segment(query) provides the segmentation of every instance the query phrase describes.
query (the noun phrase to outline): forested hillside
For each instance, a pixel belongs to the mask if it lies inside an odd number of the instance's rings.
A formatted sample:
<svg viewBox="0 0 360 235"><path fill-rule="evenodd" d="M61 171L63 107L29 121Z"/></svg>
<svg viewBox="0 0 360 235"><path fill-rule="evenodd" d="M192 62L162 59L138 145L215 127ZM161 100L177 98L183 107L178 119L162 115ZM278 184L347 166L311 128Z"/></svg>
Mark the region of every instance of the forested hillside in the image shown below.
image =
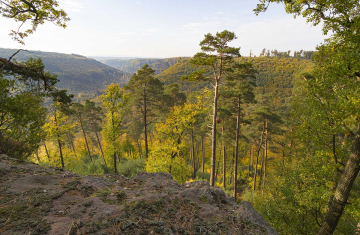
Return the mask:
<svg viewBox="0 0 360 235"><path fill-rule="evenodd" d="M129 75L126 73L103 64L93 59L87 58L84 56L73 54L66 54L49 52L33 51L35 52L20 51L13 59L20 61L27 61L30 57L37 58L41 58L46 70L53 74L56 74L59 81L56 86L61 89L67 89L69 93L73 93L75 97L80 99L91 98L102 93L106 86L112 83L126 84L129 79ZM14 54L17 50L0 48L0 57L8 58Z"/></svg>
<svg viewBox="0 0 360 235"><path fill-rule="evenodd" d="M277 108L285 104L287 98L291 96L295 78L301 74L299 73L309 71L313 65L313 61L302 58L270 56L269 56L263 56L259 57L242 57L237 61L244 62L251 62L255 70L257 71L256 76L256 86L255 91L256 95L264 96L264 104L272 106ZM206 87L210 88L210 83L205 81L196 82L182 81L182 77L191 73L199 68L190 64L189 62L190 58L182 58L175 64L156 76L158 78L166 85L174 83L178 83L181 91L187 94L192 92L201 90Z"/></svg>
<svg viewBox="0 0 360 235"><path fill-rule="evenodd" d="M177 58L155 59L143 59L140 58L136 59L125 60L119 59L112 59L102 60L101 62L107 65L125 72L132 74L134 73L146 64L148 64L151 68L155 70L155 74L159 74L161 73L168 68L177 63L177 61L182 58Z"/></svg>

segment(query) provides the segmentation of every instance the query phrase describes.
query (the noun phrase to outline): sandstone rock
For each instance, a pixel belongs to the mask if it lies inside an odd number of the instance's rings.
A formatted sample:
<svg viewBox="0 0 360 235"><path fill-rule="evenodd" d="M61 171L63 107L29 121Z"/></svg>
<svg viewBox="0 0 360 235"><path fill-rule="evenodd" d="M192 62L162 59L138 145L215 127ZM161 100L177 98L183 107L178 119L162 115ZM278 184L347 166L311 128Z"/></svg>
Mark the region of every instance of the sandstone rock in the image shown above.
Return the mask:
<svg viewBox="0 0 360 235"><path fill-rule="evenodd" d="M0 234L118 234L264 234L273 235L277 233L253 208L249 202L243 202L238 205L219 188L212 187L206 182L193 182L180 185L168 174L162 173L151 174L143 173L129 179L123 176L115 175L89 176L78 176L71 172L57 168L42 166L10 158L4 155L0 155Z"/></svg>

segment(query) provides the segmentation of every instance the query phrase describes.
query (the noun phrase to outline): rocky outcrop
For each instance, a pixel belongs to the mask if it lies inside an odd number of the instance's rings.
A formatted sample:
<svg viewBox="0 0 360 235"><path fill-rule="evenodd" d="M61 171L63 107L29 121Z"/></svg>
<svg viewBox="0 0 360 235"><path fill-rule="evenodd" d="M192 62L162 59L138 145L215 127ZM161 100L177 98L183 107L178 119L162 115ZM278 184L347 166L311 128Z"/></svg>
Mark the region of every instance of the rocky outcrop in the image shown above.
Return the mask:
<svg viewBox="0 0 360 235"><path fill-rule="evenodd" d="M78 176L71 172L56 168L41 166L27 162L21 162L0 154L0 234L128 234L267 234L272 235L277 233L253 208L249 202L244 202L237 204L220 189L209 185L205 182L194 182L182 185L177 184L169 174L159 173L154 174L144 173L131 178L115 175L89 176Z"/></svg>

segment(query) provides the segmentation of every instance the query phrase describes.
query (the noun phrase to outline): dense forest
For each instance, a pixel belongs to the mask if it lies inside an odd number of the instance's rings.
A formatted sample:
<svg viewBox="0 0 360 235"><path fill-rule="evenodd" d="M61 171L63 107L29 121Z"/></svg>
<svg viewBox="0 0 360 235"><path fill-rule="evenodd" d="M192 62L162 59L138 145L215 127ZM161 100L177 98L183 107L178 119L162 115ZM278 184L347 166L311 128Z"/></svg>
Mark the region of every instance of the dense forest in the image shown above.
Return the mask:
<svg viewBox="0 0 360 235"><path fill-rule="evenodd" d="M235 33L226 30L214 34L208 33L200 43L199 53L189 58L106 60L101 63L83 56L36 52L32 53L0 48L0 152L15 158L28 159L37 163L68 169L78 174L121 174L128 177L144 172L166 172L181 184L187 181L208 181L210 185L220 187L237 201L248 200L280 234L355 234L360 220L360 183L357 177L360 169L360 102L359 2L301 1L262 0L254 11L263 15L271 2L285 3L287 13L304 16L313 24L323 23L323 32L334 32L316 51L284 51L263 49L259 55L241 56L240 48L228 46L236 37ZM56 11L50 3L43 2L47 7L39 17L49 14L59 17L58 25L66 24L66 13ZM0 9L5 15L21 5ZM15 34L14 39L23 42L27 35ZM9 18L21 20L17 14Z"/></svg>

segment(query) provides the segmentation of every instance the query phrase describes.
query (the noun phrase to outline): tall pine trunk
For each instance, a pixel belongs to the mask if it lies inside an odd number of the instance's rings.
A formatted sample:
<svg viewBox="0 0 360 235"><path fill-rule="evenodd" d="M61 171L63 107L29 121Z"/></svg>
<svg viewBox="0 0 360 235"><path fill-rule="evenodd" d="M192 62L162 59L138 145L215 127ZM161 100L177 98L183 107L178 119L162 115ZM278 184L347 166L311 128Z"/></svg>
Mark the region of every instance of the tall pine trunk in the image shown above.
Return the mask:
<svg viewBox="0 0 360 235"><path fill-rule="evenodd" d="M225 191L226 183L226 149L225 144L223 139L222 148L223 146L223 188ZM222 134L224 134L224 127L222 127Z"/></svg>
<svg viewBox="0 0 360 235"><path fill-rule="evenodd" d="M63 155L62 151L62 147L61 142L59 138L59 135L58 137L58 144L60 152L60 156L61 160L62 168L65 168L64 163Z"/></svg>
<svg viewBox="0 0 360 235"><path fill-rule="evenodd" d="M255 149L253 145L252 147L252 154L251 158L252 156L251 161L251 171L254 171L254 163Z"/></svg>
<svg viewBox="0 0 360 235"><path fill-rule="evenodd" d="M145 149L145 159L149 158L148 157L148 146L147 129L147 103L146 94L144 97L144 118L143 116L144 122L144 133Z"/></svg>
<svg viewBox="0 0 360 235"><path fill-rule="evenodd" d="M194 141L194 137L193 130L191 130L191 151L192 161L193 175L193 179L197 178L196 177L196 161L195 156Z"/></svg>
<svg viewBox="0 0 360 235"><path fill-rule="evenodd" d="M264 148L262 146L262 154L261 161L261 165L259 173L259 190L261 190L261 185L263 184L261 184L263 179L262 174L263 174L263 170L265 158Z"/></svg>
<svg viewBox="0 0 360 235"><path fill-rule="evenodd" d="M113 158L114 164L114 173L117 174L117 155L115 151L114 154Z"/></svg>
<svg viewBox="0 0 360 235"><path fill-rule="evenodd" d="M195 147L196 153L196 158L197 166L197 170L200 169L200 164L199 151L200 153L199 147L200 149L199 143L195 141L195 143L196 149Z"/></svg>
<svg viewBox="0 0 360 235"><path fill-rule="evenodd" d="M217 109L218 95L219 79L216 79L215 90L214 100L213 107L213 114L212 139L212 143L211 162L210 183L211 186L214 186L215 180L215 173L216 155L216 135Z"/></svg>
<svg viewBox="0 0 360 235"><path fill-rule="evenodd" d="M117 174L117 154L115 148L115 139L116 141L115 135L116 134L112 133L111 138L112 146L114 154L113 155L114 169L114 173ZM114 118L114 113L112 113L112 119L111 117L112 123L112 129L114 132L115 128Z"/></svg>
<svg viewBox="0 0 360 235"><path fill-rule="evenodd" d="M202 155L202 172L204 172L205 158L205 149L204 142L204 138L205 137L201 136L201 141Z"/></svg>
<svg viewBox="0 0 360 235"><path fill-rule="evenodd" d="M234 196L236 202L237 192L237 174L238 156L239 142L240 124L240 103L241 99L239 96L238 101L237 119L236 129L236 133L235 148L234 166Z"/></svg>
<svg viewBox="0 0 360 235"><path fill-rule="evenodd" d="M333 234L336 227L343 212L351 191L351 189L358 174L360 169L360 123L359 121L357 132L353 135L353 141L350 156L346 164L343 172L340 177L339 181L328 212L318 234L319 235L324 235Z"/></svg>
<svg viewBox="0 0 360 235"><path fill-rule="evenodd" d="M263 130L261 134L261 137L259 145L257 152L256 162L254 174L253 190L255 191L256 189L257 172L257 169L259 157L260 151L262 147L263 137L265 129L265 123L264 121Z"/></svg>
<svg viewBox="0 0 360 235"><path fill-rule="evenodd" d="M248 174L247 178L249 179L250 177L251 163L251 148L249 152L249 157L248 170Z"/></svg>
<svg viewBox="0 0 360 235"><path fill-rule="evenodd" d="M267 164L267 156L268 156L267 152L268 148L267 149L268 141L268 119L266 119L265 132L265 151L264 149L265 155L264 171L263 180L263 185L262 187L266 186L265 185L266 174Z"/></svg>

